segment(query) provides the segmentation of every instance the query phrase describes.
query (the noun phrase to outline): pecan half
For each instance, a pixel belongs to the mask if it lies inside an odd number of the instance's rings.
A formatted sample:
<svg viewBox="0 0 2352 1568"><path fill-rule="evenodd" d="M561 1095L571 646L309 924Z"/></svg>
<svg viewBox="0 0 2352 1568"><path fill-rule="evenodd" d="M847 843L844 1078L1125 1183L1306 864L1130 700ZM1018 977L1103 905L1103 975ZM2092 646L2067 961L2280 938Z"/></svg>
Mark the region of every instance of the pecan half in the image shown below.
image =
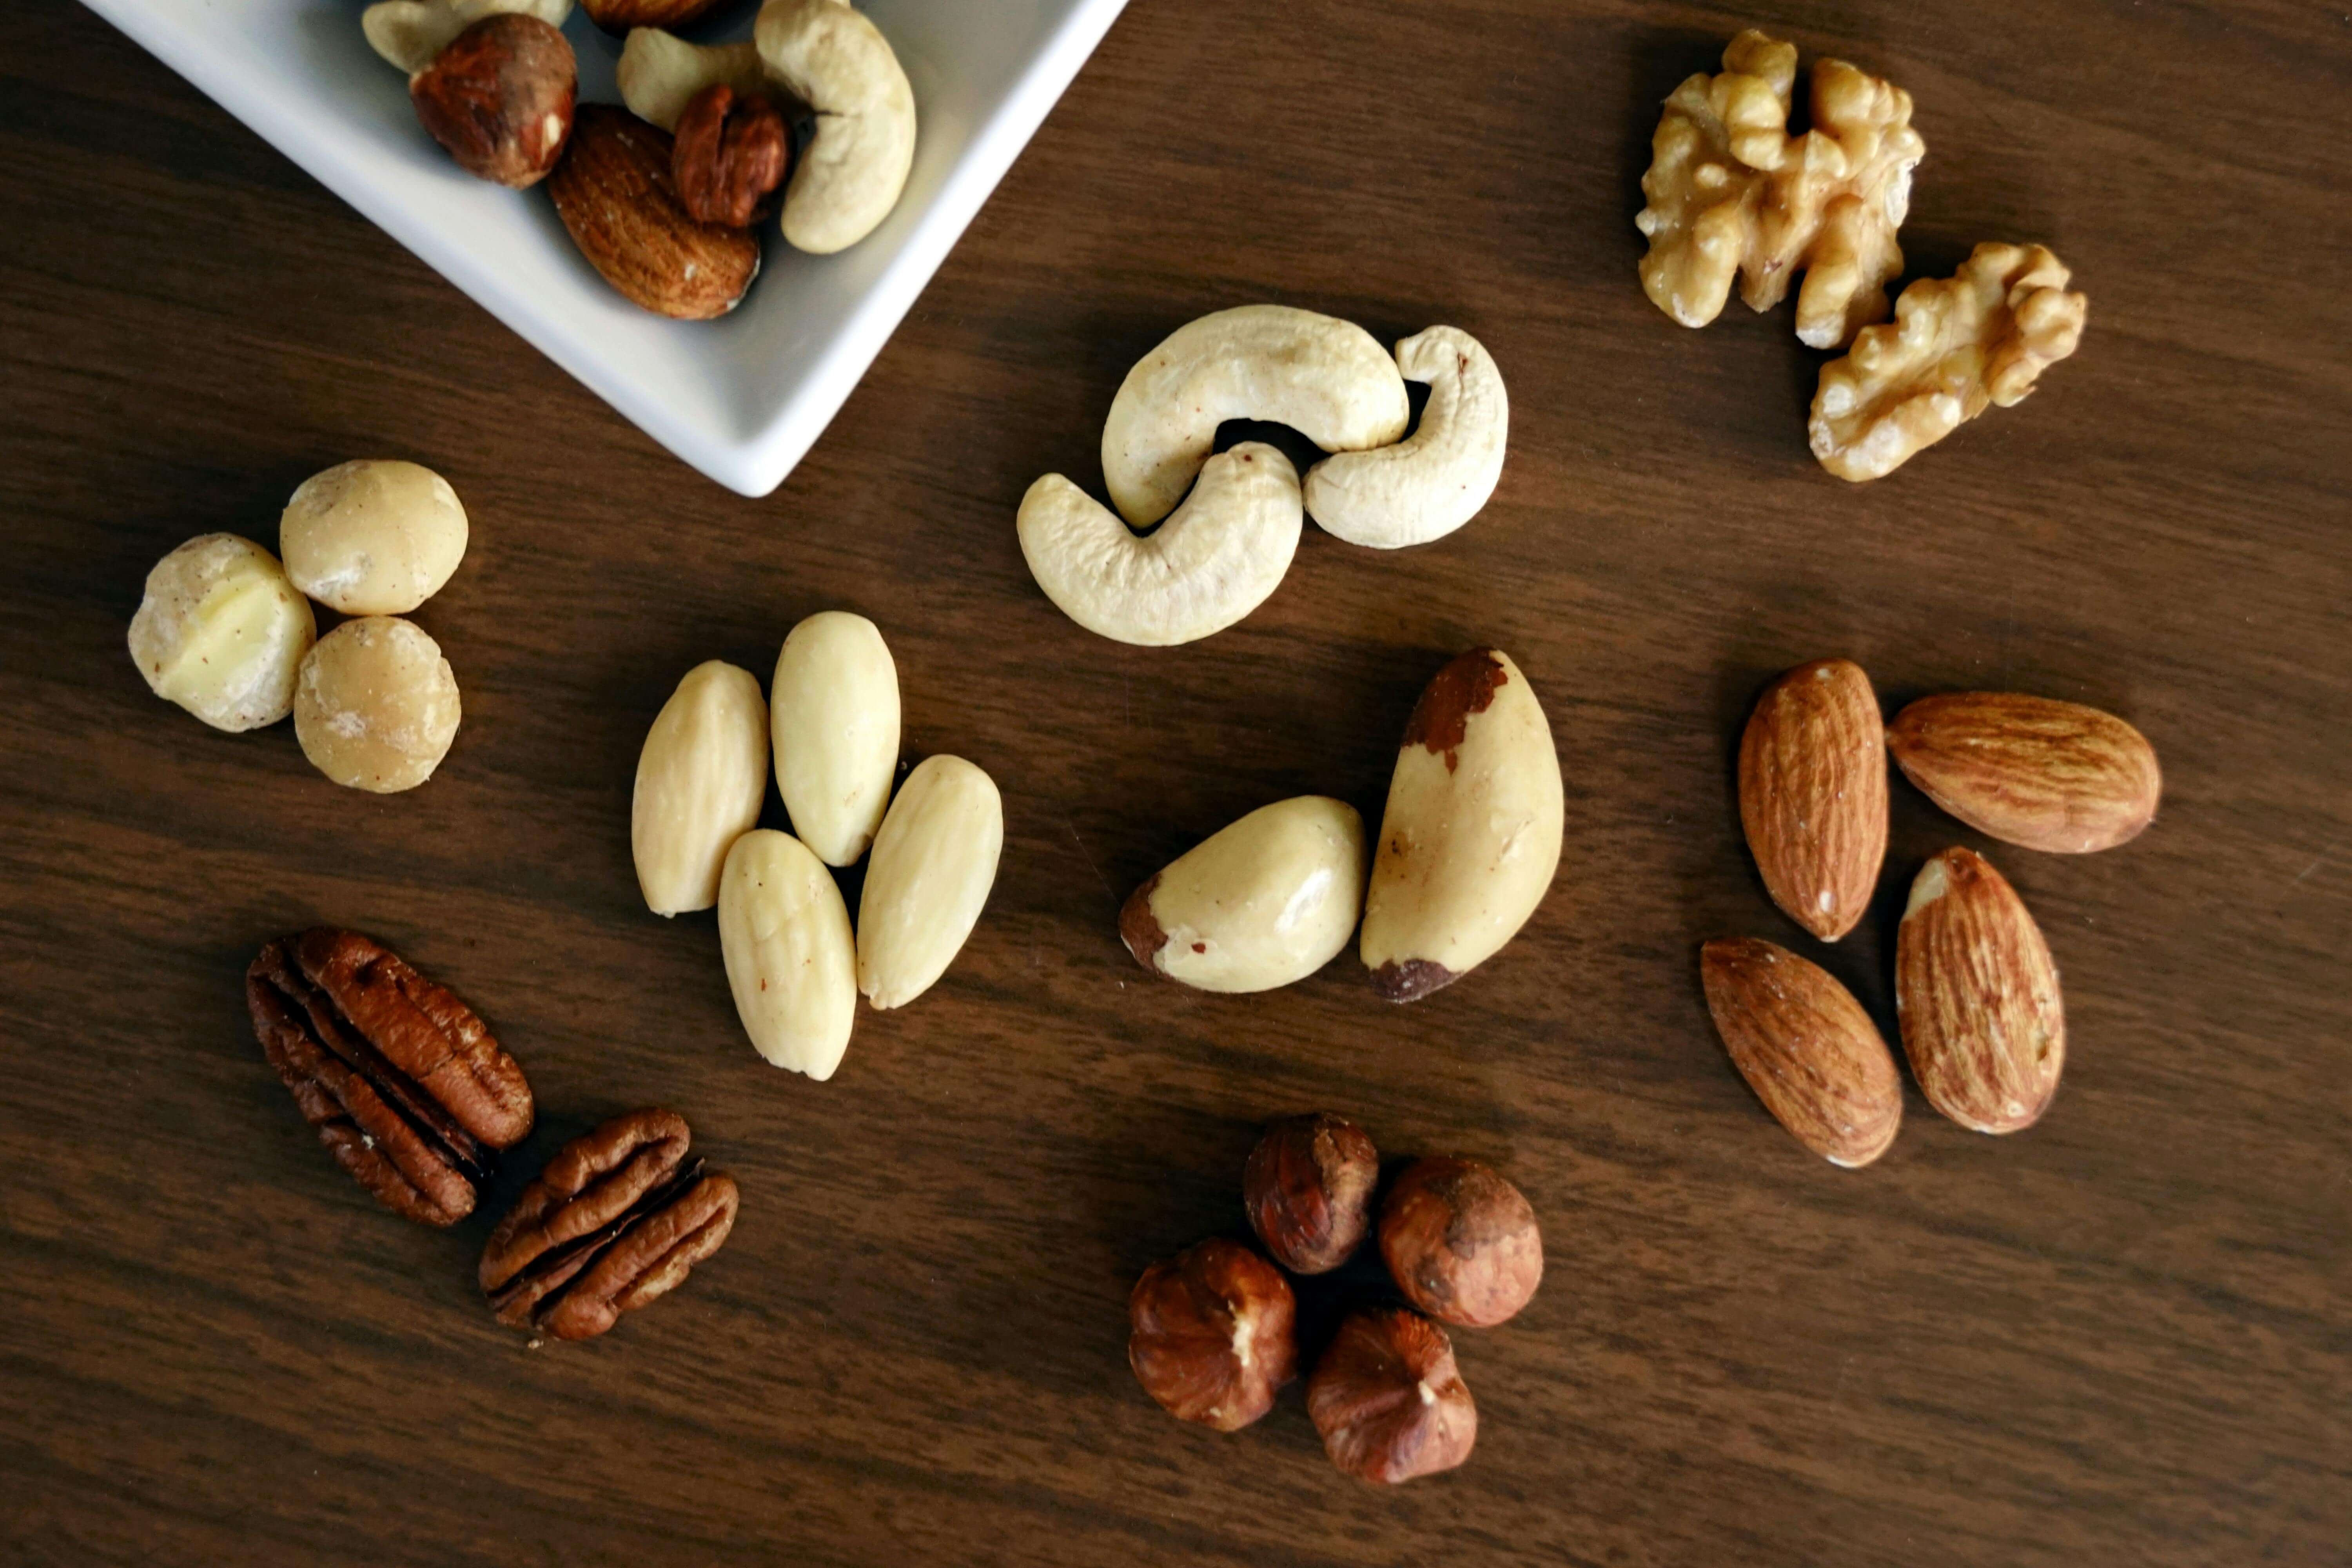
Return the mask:
<svg viewBox="0 0 2352 1568"><path fill-rule="evenodd" d="M682 1283L694 1265L718 1251L732 1227L740 1197L735 1181L724 1173L706 1173L703 1160L687 1161L691 1134L684 1118L667 1110L649 1109L625 1114L565 1146L526 1189L487 1242L478 1279L499 1321L571 1340L592 1337L610 1330L623 1312L646 1305Z"/></svg>
<svg viewBox="0 0 2352 1568"><path fill-rule="evenodd" d="M465 1003L368 937L330 927L268 942L249 967L246 989L254 1028L268 1058L338 1163L384 1205L410 1219L445 1227L471 1214L498 1152L520 1142L533 1124L533 1100L521 1070Z"/></svg>
<svg viewBox="0 0 2352 1568"><path fill-rule="evenodd" d="M791 132L773 101L754 93L738 93L725 83L715 83L695 95L680 113L674 130L672 176L681 205L698 221L738 227L747 226L774 210L774 195L790 174L793 152Z"/></svg>

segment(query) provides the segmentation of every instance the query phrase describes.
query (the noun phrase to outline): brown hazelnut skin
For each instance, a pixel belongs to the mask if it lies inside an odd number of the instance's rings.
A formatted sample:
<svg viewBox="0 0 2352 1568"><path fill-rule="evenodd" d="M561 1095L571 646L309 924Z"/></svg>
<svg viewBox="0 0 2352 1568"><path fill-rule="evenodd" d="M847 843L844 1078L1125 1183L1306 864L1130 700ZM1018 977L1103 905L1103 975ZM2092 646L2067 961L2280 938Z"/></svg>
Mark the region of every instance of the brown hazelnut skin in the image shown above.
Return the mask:
<svg viewBox="0 0 2352 1568"><path fill-rule="evenodd" d="M739 94L722 82L705 88L688 101L674 126L673 182L681 204L697 221L737 227L748 226L774 209L774 195L791 174L793 142L782 116L772 100L756 94Z"/></svg>
<svg viewBox="0 0 2352 1568"><path fill-rule="evenodd" d="M1543 1265L1540 1236L1531 1205L1514 1185L1482 1163L1450 1157L1431 1157L1417 1162L1398 1177L1382 1207L1380 1224L1381 1250L1395 1281L1412 1305L1450 1324L1484 1328L1504 1322L1526 1305L1540 1281Z"/></svg>
<svg viewBox="0 0 2352 1568"><path fill-rule="evenodd" d="M1477 1421L1475 1404L1456 1368L1449 1338L1442 1328L1419 1314L1400 1309L1357 1311L1346 1319L1309 1379L1307 1394L1309 1414L1336 1467L1370 1482L1391 1484L1455 1468L1467 1458L1475 1443Z"/></svg>
<svg viewBox="0 0 2352 1568"><path fill-rule="evenodd" d="M1315 1112L1282 1118L1271 1122L1245 1162L1243 1199L1252 1226L1276 1263L1298 1275L1320 1274L1337 1268L1355 1252L1371 1230L1373 1193L1378 1180L1378 1154L1370 1140L1358 1126L1332 1112Z"/></svg>
<svg viewBox="0 0 2352 1568"><path fill-rule="evenodd" d="M420 122L468 174L517 189L535 184L556 165L573 121L577 64L570 45L555 28L531 16L503 12L485 18L464 30L409 81L412 101Z"/></svg>
<svg viewBox="0 0 2352 1568"><path fill-rule="evenodd" d="M1141 1385L1160 1405L1180 1418L1231 1433L1255 1421L1271 1408L1276 1392L1297 1375L1296 1303L1290 1287L1280 1272L1244 1244L1214 1237L1145 1270L1131 1294L1129 1362Z"/></svg>

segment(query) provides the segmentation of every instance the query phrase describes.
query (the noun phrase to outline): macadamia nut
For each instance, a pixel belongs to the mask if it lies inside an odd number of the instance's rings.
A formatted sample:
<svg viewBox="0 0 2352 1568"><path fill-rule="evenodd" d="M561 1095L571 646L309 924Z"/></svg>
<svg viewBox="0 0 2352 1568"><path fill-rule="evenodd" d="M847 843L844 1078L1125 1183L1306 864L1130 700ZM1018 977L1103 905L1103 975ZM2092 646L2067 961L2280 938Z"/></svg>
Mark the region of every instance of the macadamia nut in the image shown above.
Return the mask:
<svg viewBox="0 0 2352 1568"><path fill-rule="evenodd" d="M461 562L468 542L467 518L453 489L439 474L406 461L362 459L340 464L309 479L295 491L282 515L280 542L288 577L303 592L342 615L397 616L414 610L443 587Z"/></svg>
<svg viewBox="0 0 2352 1568"><path fill-rule="evenodd" d="M316 637L314 615L275 557L257 543L226 532L193 538L163 558L151 571L128 634L129 651L152 690L217 729L236 733L283 720L295 704L297 674Z"/></svg>
<svg viewBox="0 0 2352 1568"><path fill-rule="evenodd" d="M297 737L309 761L337 784L377 793L393 793L415 787L428 779L448 750L460 723L460 699L455 678L434 638L409 622L384 616L347 621L319 641L303 661L292 700Z"/></svg>

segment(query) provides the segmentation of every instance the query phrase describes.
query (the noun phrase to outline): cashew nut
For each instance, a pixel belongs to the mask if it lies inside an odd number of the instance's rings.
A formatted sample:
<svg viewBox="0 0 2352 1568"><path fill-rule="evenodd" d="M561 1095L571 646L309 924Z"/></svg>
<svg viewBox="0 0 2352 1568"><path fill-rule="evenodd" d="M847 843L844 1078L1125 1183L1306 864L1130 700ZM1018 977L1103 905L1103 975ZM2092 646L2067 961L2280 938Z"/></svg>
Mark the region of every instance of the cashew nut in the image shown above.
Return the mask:
<svg viewBox="0 0 2352 1568"><path fill-rule="evenodd" d="M1040 587L1073 621L1106 637L1137 646L1171 646L1204 637L1240 620L1273 593L1295 554L1303 522L1298 479L1288 459L1274 447L1245 442L1208 459L1188 500L1151 534L1138 535L1070 480L1054 473L1033 483L1019 507L1018 531L1024 553Z"/></svg>
<svg viewBox="0 0 2352 1568"><path fill-rule="evenodd" d="M362 26L369 44L385 60L411 76L425 68L443 48L468 27L488 16L509 13L530 16L560 28L571 11L571 0L381 0L362 12Z"/></svg>
<svg viewBox="0 0 2352 1568"><path fill-rule="evenodd" d="M616 82L626 107L640 119L670 132L689 101L707 87L722 83L738 93L769 93L773 89L754 44L749 41L711 46L696 45L659 28L639 27L630 30L616 66Z"/></svg>
<svg viewBox="0 0 2352 1568"><path fill-rule="evenodd" d="M1397 442L1410 416L1405 387L1395 364L1370 334L1351 322L1290 307L1255 304L1215 312L1180 328L1131 369L1116 395L1103 431L1101 458L1108 491L1118 510L1138 528L1157 522L1175 508L1212 452L1219 424L1236 417L1277 422L1292 426L1326 451L1358 451Z"/></svg>
<svg viewBox="0 0 2352 1568"><path fill-rule="evenodd" d="M1499 478L1507 444L1509 408L1504 384L1489 354L1476 340L1456 328L1437 325L1396 344L1395 360L1404 380L1427 383L1433 390L1413 437L1391 446L1333 456L1311 467L1305 483L1305 509L1325 531L1350 543L1387 549L1429 542L1460 528L1484 507Z"/></svg>
<svg viewBox="0 0 2352 1568"><path fill-rule="evenodd" d="M769 74L806 102L815 113L815 128L791 176L781 217L784 237L796 249L827 255L846 248L869 234L894 208L909 174L916 138L916 110L912 90L892 48L877 27L844 0L766 0L755 25L756 49Z"/></svg>

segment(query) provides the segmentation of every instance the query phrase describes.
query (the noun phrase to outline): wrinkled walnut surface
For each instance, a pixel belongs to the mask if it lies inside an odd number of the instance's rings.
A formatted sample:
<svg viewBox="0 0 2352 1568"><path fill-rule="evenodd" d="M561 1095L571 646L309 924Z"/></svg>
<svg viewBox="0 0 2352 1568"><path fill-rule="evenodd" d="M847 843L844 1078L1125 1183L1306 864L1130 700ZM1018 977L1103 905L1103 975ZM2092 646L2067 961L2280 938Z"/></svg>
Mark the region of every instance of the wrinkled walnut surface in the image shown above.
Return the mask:
<svg viewBox="0 0 2352 1568"><path fill-rule="evenodd" d="M1652 243L1639 268L1644 289L1660 309L1686 326L1704 326L1719 314L1736 276L1745 302L1760 312L1779 304L1801 271L1796 324L1799 338L1814 347L1836 347L1886 313L1885 286L1903 268L1895 234L1906 215L1913 170L1924 155L1924 141L1911 124L1909 94L1841 60L1817 62L1810 85L1811 129L1799 137L1787 133L1798 59L1793 47L1750 29L1737 36L1724 54L1724 72L1689 77L1666 100L1643 187L1647 203L1635 223Z"/></svg>
<svg viewBox="0 0 2352 1568"><path fill-rule="evenodd" d="M1895 321L1863 331L1848 355L1823 365L1811 416L1811 450L1828 471L1854 482L1882 477L1992 405L2012 406L2028 395L2043 369L2075 352L2086 320L2085 296L2064 290L2071 272L2046 247L1980 244L1950 279L1921 279L1906 287L1895 306Z"/></svg>

